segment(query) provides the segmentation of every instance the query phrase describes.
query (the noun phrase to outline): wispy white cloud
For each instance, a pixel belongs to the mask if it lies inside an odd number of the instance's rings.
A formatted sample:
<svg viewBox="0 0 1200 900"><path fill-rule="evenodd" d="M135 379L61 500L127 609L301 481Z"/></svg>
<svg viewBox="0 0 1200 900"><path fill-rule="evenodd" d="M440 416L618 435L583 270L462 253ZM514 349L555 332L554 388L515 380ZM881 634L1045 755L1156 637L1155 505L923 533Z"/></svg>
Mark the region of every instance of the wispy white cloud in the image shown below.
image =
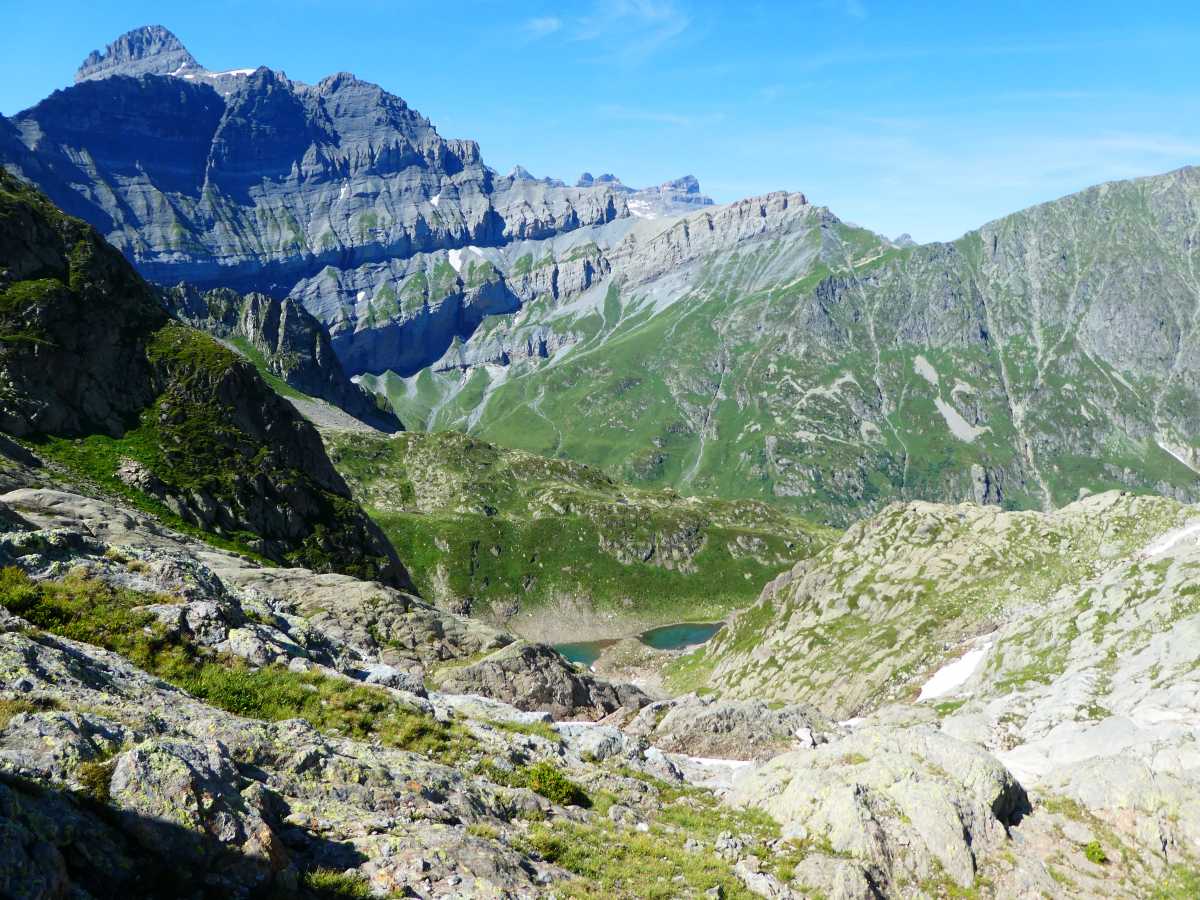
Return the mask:
<svg viewBox="0 0 1200 900"><path fill-rule="evenodd" d="M524 23L523 32L534 39L554 37L581 43L593 43L601 47L601 55L606 58L633 62L645 59L683 35L692 23L691 16L674 0L596 0L587 12L573 17L548 16L531 18Z"/></svg>
<svg viewBox="0 0 1200 900"><path fill-rule="evenodd" d="M785 93L787 89L785 85L780 83L775 83L761 86L757 92L759 99L769 103L774 102L781 98Z"/></svg>
<svg viewBox="0 0 1200 900"><path fill-rule="evenodd" d="M845 0L844 7L846 14L856 19L862 20L867 18L867 11L865 5L859 0Z"/></svg>
<svg viewBox="0 0 1200 900"><path fill-rule="evenodd" d="M523 29L526 34L534 38L544 37L559 31L563 25L562 20L556 16L542 16L528 19L523 24Z"/></svg>
<svg viewBox="0 0 1200 900"><path fill-rule="evenodd" d="M723 113L717 112L698 114L690 114L671 111L642 109L616 105L604 105L598 108L598 113L605 118L635 122L641 122L687 128L712 126L721 122L725 117Z"/></svg>
<svg viewBox="0 0 1200 900"><path fill-rule="evenodd" d="M974 129L956 128L953 122L933 117L907 119L865 115L850 120L843 116L739 133L736 140L714 139L730 170L743 169L743 177L722 181L719 176L706 179L706 189L721 201L777 187L804 191L814 203L829 205L836 214L891 235L908 231L921 240L952 239L990 219L1100 183L1161 173L1200 160L1200 134L1193 129L1161 130L1110 129L1078 133L1068 127Z"/></svg>

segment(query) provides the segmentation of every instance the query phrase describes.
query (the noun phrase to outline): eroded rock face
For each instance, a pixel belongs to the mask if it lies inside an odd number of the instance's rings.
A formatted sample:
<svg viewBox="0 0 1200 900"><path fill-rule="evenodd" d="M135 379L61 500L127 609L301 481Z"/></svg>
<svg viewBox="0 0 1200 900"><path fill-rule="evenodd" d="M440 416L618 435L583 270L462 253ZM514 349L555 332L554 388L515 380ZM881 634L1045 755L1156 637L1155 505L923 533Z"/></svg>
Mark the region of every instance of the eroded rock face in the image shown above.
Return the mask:
<svg viewBox="0 0 1200 900"><path fill-rule="evenodd" d="M446 670L438 679L442 690L459 693L475 693L510 703L520 709L548 711L556 718L600 718L623 708L636 710L650 702L650 698L633 685L608 683L578 670L548 645L517 643L468 666Z"/></svg>
<svg viewBox="0 0 1200 900"><path fill-rule="evenodd" d="M280 838L263 819L267 794L258 784L239 793L236 765L224 746L214 740L203 743L168 739L151 739L115 758L108 798L118 809L131 814L131 833L148 851L162 858L197 859L212 854L214 861L205 878L209 883L227 883L235 893L248 893L288 866L289 858ZM155 824L167 820L180 828L167 830Z"/></svg>
<svg viewBox="0 0 1200 900"><path fill-rule="evenodd" d="M391 412L380 408L372 395L349 380L337 358L326 331L301 305L291 299L277 300L256 292L243 296L231 290L219 288L203 291L181 284L162 293L163 301L178 317L218 337L244 339L263 356L270 371L301 392L327 401L374 428L390 433L402 429L401 423Z"/></svg>

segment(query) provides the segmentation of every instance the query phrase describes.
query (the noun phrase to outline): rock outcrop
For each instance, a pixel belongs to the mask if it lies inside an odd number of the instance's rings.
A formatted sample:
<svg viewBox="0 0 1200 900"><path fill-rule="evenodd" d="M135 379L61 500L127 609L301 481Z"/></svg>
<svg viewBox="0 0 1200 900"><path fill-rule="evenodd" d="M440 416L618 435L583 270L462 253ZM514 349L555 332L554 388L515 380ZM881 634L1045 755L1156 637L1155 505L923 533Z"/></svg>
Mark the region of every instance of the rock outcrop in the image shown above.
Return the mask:
<svg viewBox="0 0 1200 900"><path fill-rule="evenodd" d="M825 741L826 724L811 707L796 705L774 708L758 700L734 701L689 695L679 699L650 705L630 726L630 730L644 735L655 746L666 751L716 759L751 761L765 761L795 747L813 747Z"/></svg>
<svg viewBox="0 0 1200 900"><path fill-rule="evenodd" d="M232 290L220 288L204 291L182 284L164 291L162 296L169 310L179 318L220 338L244 340L261 357L269 371L302 393L327 401L374 428L389 433L401 430L402 425L392 412L377 402L377 398L352 382L345 374L322 325L292 299L277 300L254 292L243 297Z"/></svg>
<svg viewBox="0 0 1200 900"><path fill-rule="evenodd" d="M478 694L508 703L520 709L545 711L557 718L575 718L598 719L622 709L635 711L650 703L650 697L632 685L610 683L578 670L547 645L520 643L513 644L466 666L447 668L437 676L441 690L455 693Z"/></svg>
<svg viewBox="0 0 1200 900"><path fill-rule="evenodd" d="M0 406L0 428L12 435L37 439L98 436L100 459L54 443L81 477L101 477L116 489L132 491L198 527L250 542L255 551L280 562L288 560L411 586L407 573L379 529L353 504L347 486L330 464L316 430L263 382L253 367L206 335L172 321L158 303L156 295L124 259L86 224L62 214L38 193L5 172L0 172L0 365L4 383Z"/></svg>
<svg viewBox="0 0 1200 900"><path fill-rule="evenodd" d="M810 889L828 892L844 876L871 884L884 896L903 895L905 884L935 882L944 875L962 888L988 885L997 897L1045 893L1095 897L1148 895L1151 884L1186 893L1200 853L1200 824L1192 810L1200 785L1194 647L1200 614L1193 596L1200 567L1200 510L1163 499L1112 492L1088 498L1051 514L1003 512L985 507L914 504L894 507L849 530L843 539L767 587L759 604L740 615L687 663L691 670L713 672L706 688L733 696L806 700L840 723L823 734L829 741L778 756L733 784L733 795L795 823L790 832L832 858L802 879ZM1030 801L1012 815L1016 782ZM980 784L1008 786L999 793L976 791Z"/></svg>
<svg viewBox="0 0 1200 900"><path fill-rule="evenodd" d="M944 876L961 888L971 888L987 854L1000 854L1007 844L1007 828L1029 810L1024 790L999 763L982 750L929 729L899 729L864 729L816 749L782 754L738 782L731 796L732 802L759 806L771 812L783 825L784 835L825 848L831 857L849 856L862 866L865 880L884 896L898 894L903 883L930 883Z"/></svg>

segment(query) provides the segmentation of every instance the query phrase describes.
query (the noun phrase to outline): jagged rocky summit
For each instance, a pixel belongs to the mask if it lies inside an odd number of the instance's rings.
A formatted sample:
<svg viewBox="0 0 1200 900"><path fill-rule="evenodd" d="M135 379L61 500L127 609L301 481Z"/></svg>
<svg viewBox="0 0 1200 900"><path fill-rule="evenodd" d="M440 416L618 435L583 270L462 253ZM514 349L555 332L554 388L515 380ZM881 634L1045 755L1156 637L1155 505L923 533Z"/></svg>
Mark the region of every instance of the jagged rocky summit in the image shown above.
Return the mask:
<svg viewBox="0 0 1200 900"><path fill-rule="evenodd" d="M91 222L152 281L259 290L275 298L290 293L300 279L314 279L322 304L302 298L332 328L335 347L355 374L374 362L351 353L354 329L412 318L414 305L431 304L415 327L419 343L442 346L421 351L412 363L393 353L383 368L426 364L436 358L455 335L467 336L484 315L516 308L504 291L485 291L478 298L447 260L446 251L542 238L634 216L629 203L644 211L703 201L691 184L636 193L618 184L576 189L551 180L536 181L519 169L507 178L486 167L475 142L443 139L429 122L397 96L342 72L307 86L265 67L212 72L200 66L169 31L155 25L130 32L84 62L75 84L0 126L0 161L37 183L60 207ZM436 254L441 267L429 265L430 291L420 293L394 285L368 297L328 277L328 272L352 271L417 254ZM350 311L336 327L325 306ZM138 121L133 141L126 116Z"/></svg>

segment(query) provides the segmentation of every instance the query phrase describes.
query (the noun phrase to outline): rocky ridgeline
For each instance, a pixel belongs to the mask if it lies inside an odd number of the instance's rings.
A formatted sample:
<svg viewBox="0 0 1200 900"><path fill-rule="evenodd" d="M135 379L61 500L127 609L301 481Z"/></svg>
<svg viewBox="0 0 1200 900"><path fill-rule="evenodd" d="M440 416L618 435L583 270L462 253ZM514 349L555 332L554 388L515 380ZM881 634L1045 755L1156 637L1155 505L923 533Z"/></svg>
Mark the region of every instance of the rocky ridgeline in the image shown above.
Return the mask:
<svg viewBox="0 0 1200 900"><path fill-rule="evenodd" d="M711 204L691 177L636 191L609 175L570 186L554 179L536 179L519 167L505 177L486 167L475 142L443 139L427 119L381 88L342 72L309 86L264 67L215 72L202 68L170 31L154 26L136 29L84 60L74 85L0 125L0 163L33 181L64 209L91 222L152 281L226 287L298 298L331 329L338 355L353 374L390 368L412 372L438 359L454 336L467 336L484 315L513 311L512 294L501 282L481 293L447 261L469 246L498 247L517 241L536 241L617 220L662 216ZM419 295L419 287L389 268L413 257L433 257L452 283ZM408 276L433 268L418 261L403 267ZM137 119L137 140L129 140L124 117ZM350 282L374 282L369 292Z"/></svg>
<svg viewBox="0 0 1200 900"><path fill-rule="evenodd" d="M1193 223L1197 220L1198 170L1185 169L1157 177L1104 185L992 222L950 244L899 245L846 223L799 195L775 194L671 219L596 227L534 244L478 252L514 287L538 292L515 312L491 316L428 371L412 378L375 380L401 414L430 428L461 428L486 439L607 466L624 478L722 496L758 495L827 521L846 522L897 499L971 500L1020 508L1053 508L1099 488L1137 488L1188 501L1200 496L1197 403Z"/></svg>

